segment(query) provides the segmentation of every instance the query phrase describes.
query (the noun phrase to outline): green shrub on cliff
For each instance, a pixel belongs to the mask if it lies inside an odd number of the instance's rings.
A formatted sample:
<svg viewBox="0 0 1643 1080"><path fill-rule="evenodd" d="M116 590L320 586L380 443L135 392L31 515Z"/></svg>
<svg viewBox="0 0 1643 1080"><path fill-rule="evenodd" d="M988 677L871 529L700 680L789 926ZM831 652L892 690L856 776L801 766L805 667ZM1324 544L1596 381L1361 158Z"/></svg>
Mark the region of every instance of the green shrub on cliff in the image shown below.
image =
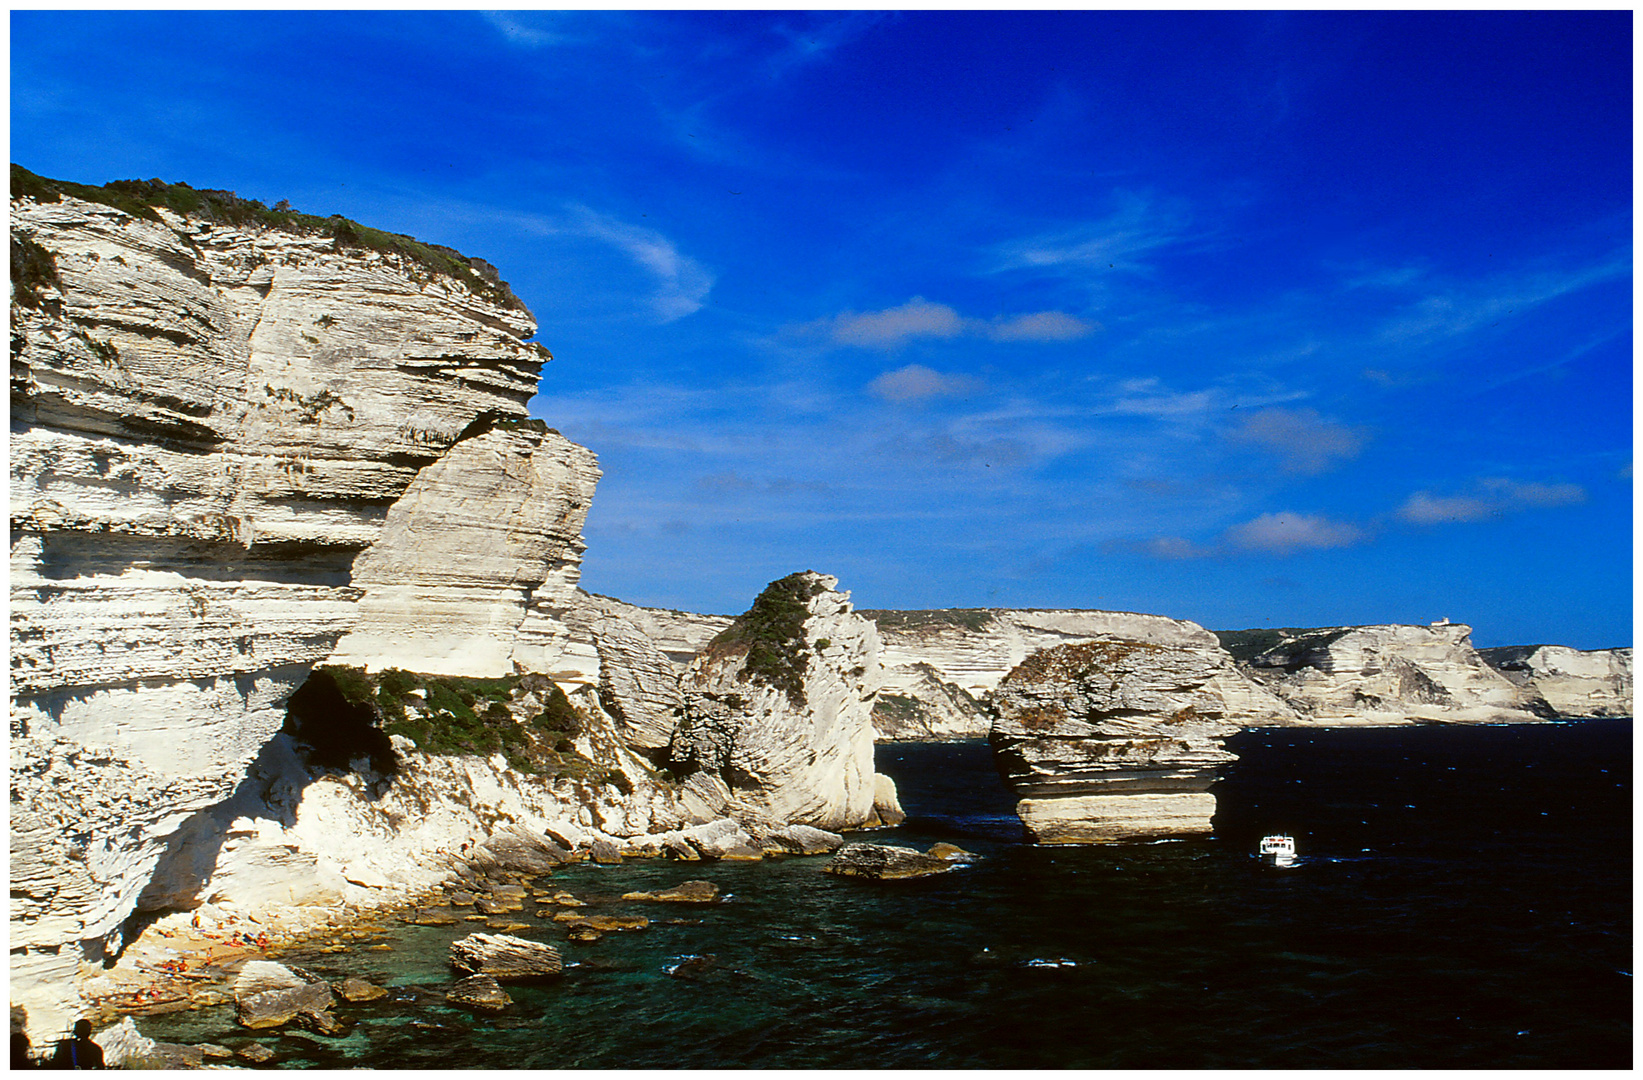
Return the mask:
<svg viewBox="0 0 1643 1080"><path fill-rule="evenodd" d="M747 612L737 618L708 644L706 651L722 657L742 653L747 657L740 677L742 681L753 680L785 692L793 706L802 707L806 704L803 681L811 653L804 641L804 624L809 615L808 602L826 589L806 572L797 572L773 582L764 589Z"/></svg>
<svg viewBox="0 0 1643 1080"><path fill-rule="evenodd" d="M555 685L550 689L544 709L532 721L533 725L547 732L563 733L572 737L580 734L582 727L579 715L561 688Z"/></svg>
<svg viewBox="0 0 1643 1080"><path fill-rule="evenodd" d="M521 679L517 676L490 679L426 676L393 668L372 675L359 668L331 665L318 667L292 698L286 728L311 746L314 763L342 768L361 753L369 753L382 771L392 771L393 755L387 736L398 735L410 740L423 753L448 756L502 754L511 770L547 780L560 779L612 785L629 794L632 785L619 770L601 766L578 752L573 738L583 731L583 718L561 688L549 682L546 707L526 725L517 721L510 706Z"/></svg>
<svg viewBox="0 0 1643 1080"><path fill-rule="evenodd" d="M14 301L18 306L39 309L45 301L40 291L47 287L60 291L62 287L53 253L27 238L13 232L10 243L10 269Z"/></svg>

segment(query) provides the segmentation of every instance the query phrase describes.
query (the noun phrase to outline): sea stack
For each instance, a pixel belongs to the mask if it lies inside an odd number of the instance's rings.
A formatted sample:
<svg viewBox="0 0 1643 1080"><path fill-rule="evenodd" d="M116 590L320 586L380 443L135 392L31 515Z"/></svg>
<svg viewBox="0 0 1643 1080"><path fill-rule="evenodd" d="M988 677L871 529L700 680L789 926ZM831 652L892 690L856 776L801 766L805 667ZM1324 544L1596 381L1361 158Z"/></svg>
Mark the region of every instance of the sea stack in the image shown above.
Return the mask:
<svg viewBox="0 0 1643 1080"><path fill-rule="evenodd" d="M990 737L997 765L1007 784L1021 797L1017 807L1030 840L1045 844L1096 843L1209 832L1216 804L1208 790L1220 767L1236 759L1221 742L1239 729L1234 714L1244 723L1283 723L1288 709L1243 679L1206 631L1207 642L1098 641L1052 647L1033 654L1002 679L992 698L996 711Z"/></svg>
<svg viewBox="0 0 1643 1080"><path fill-rule="evenodd" d="M901 819L892 781L874 772L872 709L880 678L879 639L873 624L856 613L833 577L804 570L771 583L747 611L710 642L681 679L682 714L669 751L673 771L686 778L681 793L686 810L703 815L719 813L807 825L833 831L871 827Z"/></svg>

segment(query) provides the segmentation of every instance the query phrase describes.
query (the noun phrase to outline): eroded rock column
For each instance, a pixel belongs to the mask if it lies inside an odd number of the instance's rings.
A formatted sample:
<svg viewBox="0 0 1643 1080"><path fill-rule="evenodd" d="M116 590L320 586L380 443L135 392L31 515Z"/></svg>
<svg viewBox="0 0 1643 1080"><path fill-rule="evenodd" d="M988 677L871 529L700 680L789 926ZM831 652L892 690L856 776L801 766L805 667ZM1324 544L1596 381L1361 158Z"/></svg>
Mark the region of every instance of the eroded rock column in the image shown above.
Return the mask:
<svg viewBox="0 0 1643 1080"><path fill-rule="evenodd" d="M1217 650L1119 640L1059 646L1037 652L1003 678L993 698L997 712L990 738L1002 776L1021 799L1017 808L1030 838L1039 843L1095 843L1209 832L1216 802L1208 790L1220 767L1236 759L1221 742L1240 728L1229 717L1227 686L1244 691L1228 681L1229 660Z"/></svg>

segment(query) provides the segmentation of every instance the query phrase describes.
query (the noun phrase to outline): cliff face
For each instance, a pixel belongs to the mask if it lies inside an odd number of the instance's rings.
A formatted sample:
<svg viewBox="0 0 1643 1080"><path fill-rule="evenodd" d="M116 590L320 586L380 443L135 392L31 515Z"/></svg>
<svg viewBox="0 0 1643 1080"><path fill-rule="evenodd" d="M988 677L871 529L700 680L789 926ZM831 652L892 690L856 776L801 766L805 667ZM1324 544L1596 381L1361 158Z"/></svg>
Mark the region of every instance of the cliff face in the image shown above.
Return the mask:
<svg viewBox="0 0 1643 1080"><path fill-rule="evenodd" d="M1242 711L1242 722L1249 725L1296 723L1296 713L1234 668L1212 634L1192 622L1153 615L1092 610L951 609L928 611L865 611L862 615L874 621L884 642L885 679L874 721L885 738L980 737L988 733L992 718L982 699L997 688L1004 676L1040 650L1090 641L1132 641L1202 651L1206 663L1218 667L1218 685Z"/></svg>
<svg viewBox="0 0 1643 1080"><path fill-rule="evenodd" d="M1184 643L1169 644L1113 639L1044 649L1011 671L992 694L996 715L989 738L1005 782L1022 798L1017 808L1030 837L1040 843L1086 843L1209 831L1216 800L1208 792L1220 766L1235 759L1220 743L1249 719L1250 691L1220 651Z"/></svg>
<svg viewBox="0 0 1643 1080"><path fill-rule="evenodd" d="M13 201L11 548L13 985L71 981L79 965L120 947L122 927L184 819L233 795L284 722L284 699L355 625L362 589L352 580L354 559L382 536L404 494L480 417L523 418L546 351L525 341L535 323L502 287L330 236L216 223L159 209L141 217L95 201L41 192ZM490 436L462 448L537 461L525 471L587 474L588 459L541 435ZM569 509L546 528L560 543L545 579L572 580L578 518ZM392 581L387 573L367 582L373 591Z"/></svg>
<svg viewBox="0 0 1643 1080"><path fill-rule="evenodd" d="M1576 718L1618 717L1634 715L1632 648L1585 651L1554 645L1500 647L1480 650L1483 659L1515 685L1539 695L1561 717Z"/></svg>
<svg viewBox="0 0 1643 1080"><path fill-rule="evenodd" d="M12 349L11 991L36 1033L56 1037L86 1005L77 995L153 913L238 909L293 929L413 897L459 868L459 854L505 834L628 854L744 858L821 842L787 825L866 828L897 817L893 785L872 770L871 706L879 676L877 635L824 576L795 575L804 594L774 655L756 603L753 635L697 655L732 620L642 609L577 589L584 520L600 474L593 454L524 414L546 351L525 341L535 323L483 264L336 219L305 219L211 199L198 214L172 212L179 192L134 185L159 205L14 174Z"/></svg>
<svg viewBox="0 0 1643 1080"><path fill-rule="evenodd" d="M1531 722L1553 716L1553 711L1535 690L1515 685L1489 666L1471 645L1469 626L1446 623L1428 626L1392 625L1230 633L1221 637L1247 656L1249 672L1297 709L1307 723L1325 725L1393 725L1424 722L1483 723Z"/></svg>

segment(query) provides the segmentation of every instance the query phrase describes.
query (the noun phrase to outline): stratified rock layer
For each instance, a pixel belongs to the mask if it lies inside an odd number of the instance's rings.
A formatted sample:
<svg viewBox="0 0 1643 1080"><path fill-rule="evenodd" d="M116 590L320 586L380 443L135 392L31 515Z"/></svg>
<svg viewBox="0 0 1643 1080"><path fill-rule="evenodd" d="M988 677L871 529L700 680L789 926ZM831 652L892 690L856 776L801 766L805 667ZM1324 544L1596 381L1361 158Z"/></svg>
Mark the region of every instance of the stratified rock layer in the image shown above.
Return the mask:
<svg viewBox="0 0 1643 1080"><path fill-rule="evenodd" d="M1426 722L1475 723L1528 723L1552 717L1554 711L1532 687L1516 685L1488 665L1470 644L1470 626L1446 622L1427 626L1387 625L1256 632L1276 639L1272 644L1256 639L1263 648L1248 659L1248 671L1295 708L1307 723L1323 725L1393 725ZM1237 635L1252 632L1230 632L1221 636L1237 647Z"/></svg>
<svg viewBox="0 0 1643 1080"><path fill-rule="evenodd" d="M396 500L480 418L524 418L546 351L527 342L535 321L502 287L481 287L397 252L343 246L335 237L183 217L160 208L151 219L69 196L12 199L12 243L34 270L14 284L12 312L11 571L12 991L29 1000L36 1032L53 1033L72 1023L76 968L120 947L122 925L193 815L247 791L246 772L283 725L285 700L354 625L361 590L351 582L354 558L377 540Z"/></svg>
<svg viewBox="0 0 1643 1080"><path fill-rule="evenodd" d="M1630 647L1587 651L1552 645L1496 647L1478 651L1485 661L1516 685L1538 694L1562 718L1622 717L1634 715L1633 651Z"/></svg>
<svg viewBox="0 0 1643 1080"><path fill-rule="evenodd" d="M874 621L882 638L885 676L875 717L881 737L897 739L982 737L988 732L992 716L983 703L1007 674L1039 650L1091 641L1133 641L1204 651L1207 659L1226 665L1219 682L1226 693L1248 697L1246 712L1260 723L1293 723L1297 717L1257 687L1237 691L1235 684L1251 682L1233 668L1210 633L1194 623L1158 615L1092 610L945 609L921 611L866 611L861 614Z"/></svg>
<svg viewBox="0 0 1643 1080"><path fill-rule="evenodd" d="M1207 792L1221 766L1234 759L1221 742L1240 728L1235 718L1254 721L1246 710L1247 687L1230 676L1230 659L1199 647L1134 641L1105 641L1059 646L1038 652L1006 676L993 695L997 712L990 738L998 765L1008 785L1023 798L1018 808L1030 837L1042 843L1092 842L1210 831L1215 801Z"/></svg>
<svg viewBox="0 0 1643 1080"><path fill-rule="evenodd" d="M362 590L355 629L338 643L332 661L374 669L397 667L424 673L494 678L513 672L516 637L529 604L567 606L573 599L584 545L580 534L599 474L594 455L533 420L465 438L419 474L388 513L380 537L354 562L352 584Z"/></svg>

